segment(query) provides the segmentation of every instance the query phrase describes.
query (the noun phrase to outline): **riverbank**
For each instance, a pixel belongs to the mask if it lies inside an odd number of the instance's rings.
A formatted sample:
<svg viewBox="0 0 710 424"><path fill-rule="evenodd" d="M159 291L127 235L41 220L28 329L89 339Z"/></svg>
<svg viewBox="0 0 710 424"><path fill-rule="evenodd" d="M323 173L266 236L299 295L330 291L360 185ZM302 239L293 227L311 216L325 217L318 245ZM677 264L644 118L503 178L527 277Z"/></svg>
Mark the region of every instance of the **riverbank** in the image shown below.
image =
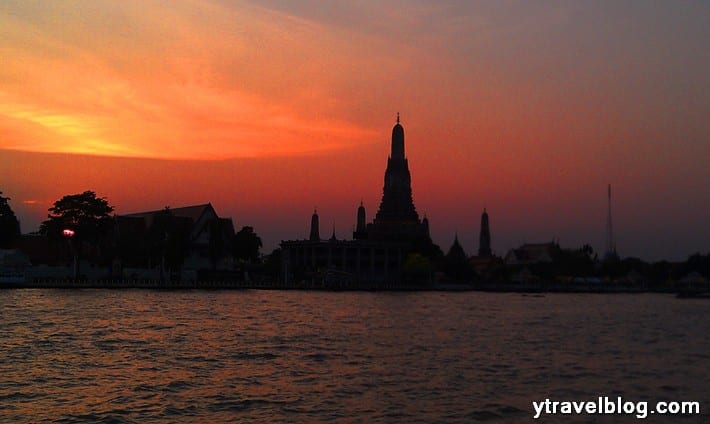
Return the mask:
<svg viewBox="0 0 710 424"><path fill-rule="evenodd" d="M689 286L685 284L644 285L640 284L635 285L611 283L571 283L549 282L520 283L500 282L417 284L388 283L372 284L333 283L326 285L318 285L305 282L259 281L214 280L194 281L126 280L68 280L47 279L28 282L1 283L0 288L11 289L35 289L39 288L62 289L141 289L164 290L243 290L247 289L268 290L364 291L469 291L525 293L672 293L694 298L710 292L710 285L705 284Z"/></svg>

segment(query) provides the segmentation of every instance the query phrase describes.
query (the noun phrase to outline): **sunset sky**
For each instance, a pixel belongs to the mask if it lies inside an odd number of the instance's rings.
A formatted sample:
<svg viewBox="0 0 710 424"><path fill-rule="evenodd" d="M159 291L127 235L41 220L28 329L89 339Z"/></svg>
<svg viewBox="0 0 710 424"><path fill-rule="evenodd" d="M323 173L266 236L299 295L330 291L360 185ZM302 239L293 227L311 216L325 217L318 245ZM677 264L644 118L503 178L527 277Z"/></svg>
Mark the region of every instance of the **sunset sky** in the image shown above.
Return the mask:
<svg viewBox="0 0 710 424"><path fill-rule="evenodd" d="M290 1L187 0L153 1L50 1L4 0L0 6L0 188L20 219L23 232L35 231L55 199L89 189L108 199L118 214L211 202L221 216L231 216L238 228L249 224L263 237L267 254L282 239L306 238L312 210L318 208L322 234L350 238L361 199L371 220L379 206L392 126L401 112L416 208L429 218L434 240L447 252L456 233L468 254L477 252L480 215L485 206L490 215L493 250L500 255L525 242L559 241L564 248L590 243L598 252L604 247L607 184L612 183L614 224L619 254L647 259L685 259L690 253L710 251L710 2L704 1Z"/></svg>

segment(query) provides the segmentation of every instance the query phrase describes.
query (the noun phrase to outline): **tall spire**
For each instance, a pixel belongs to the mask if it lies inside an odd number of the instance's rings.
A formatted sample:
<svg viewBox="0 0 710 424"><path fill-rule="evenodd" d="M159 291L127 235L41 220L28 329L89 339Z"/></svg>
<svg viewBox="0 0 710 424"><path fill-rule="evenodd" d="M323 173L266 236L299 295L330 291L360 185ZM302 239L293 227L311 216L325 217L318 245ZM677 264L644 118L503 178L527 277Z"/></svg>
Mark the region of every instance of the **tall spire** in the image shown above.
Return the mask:
<svg viewBox="0 0 710 424"><path fill-rule="evenodd" d="M404 131L402 126L400 123L400 117L398 112L397 114L397 121L392 131L391 148L391 158L394 159L401 160L405 159L404 138Z"/></svg>
<svg viewBox="0 0 710 424"><path fill-rule="evenodd" d="M426 236L426 230L420 221L413 202L411 183L411 177L408 166L408 161L405 155L404 130L398 113L397 122L392 129L391 154L387 161L387 167L385 171L383 193L381 202L372 224L372 229L368 229L369 237L373 238L399 240L412 239Z"/></svg>
<svg viewBox="0 0 710 424"><path fill-rule="evenodd" d="M365 239L368 237L367 228L366 217L366 213L364 205L362 199L359 206L357 209L357 214L355 230L353 232L353 239Z"/></svg>
<svg viewBox="0 0 710 424"><path fill-rule="evenodd" d="M366 231L366 213L365 208L362 201L361 202L359 208L358 206L357 215L357 222L356 231L358 232L362 232Z"/></svg>
<svg viewBox="0 0 710 424"><path fill-rule="evenodd" d="M606 228L606 234L605 257L606 260L611 260L619 258L616 251L616 247L613 236L612 220L611 201L611 184L608 184L608 210Z"/></svg>
<svg viewBox="0 0 710 424"><path fill-rule="evenodd" d="M312 216L309 240L312 241L318 241L320 240L319 231L319 218L317 212L314 208L314 212Z"/></svg>
<svg viewBox="0 0 710 424"><path fill-rule="evenodd" d="M479 248L478 255L483 257L488 256L492 256L492 252L490 246L491 239L490 235L489 220L485 207L481 217L481 224L479 242Z"/></svg>
<svg viewBox="0 0 710 424"><path fill-rule="evenodd" d="M335 223L333 223L332 234L330 240L331 241L337 241L336 233L335 228Z"/></svg>

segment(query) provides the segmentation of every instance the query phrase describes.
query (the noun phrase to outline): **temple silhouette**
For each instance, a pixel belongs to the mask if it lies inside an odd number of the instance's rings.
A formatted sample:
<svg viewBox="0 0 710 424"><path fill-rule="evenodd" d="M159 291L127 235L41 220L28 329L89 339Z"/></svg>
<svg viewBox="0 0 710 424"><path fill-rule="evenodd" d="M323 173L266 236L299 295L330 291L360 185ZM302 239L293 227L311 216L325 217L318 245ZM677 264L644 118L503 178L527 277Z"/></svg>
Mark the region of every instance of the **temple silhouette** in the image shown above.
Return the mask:
<svg viewBox="0 0 710 424"><path fill-rule="evenodd" d="M429 232L429 223L427 218L420 219L413 201L410 170L405 152L405 139L404 130L398 113L396 123L392 130L391 151L385 172L382 198L377 212L372 222L367 223L365 208L362 201L357 209L355 229L352 240L339 240L334 231L328 240L320 238L319 217L316 210L312 215L310 233L308 240L282 241L282 278L286 281L303 281L309 284L326 286L335 284L352 286L406 283L409 268L405 265L414 257L425 258L434 256L441 251L432 241Z"/></svg>
<svg viewBox="0 0 710 424"><path fill-rule="evenodd" d="M481 217L478 257L488 257L492 256L492 251L490 246L491 242L490 230L489 223L489 218L485 207Z"/></svg>
<svg viewBox="0 0 710 424"><path fill-rule="evenodd" d="M401 240L408 241L425 240L429 237L428 222L426 218L421 222L413 202L411 184L411 177L405 152L404 130L398 114L396 123L392 130L391 154L388 159L384 180L383 194L379 209L372 223L367 226L366 238L374 240Z"/></svg>

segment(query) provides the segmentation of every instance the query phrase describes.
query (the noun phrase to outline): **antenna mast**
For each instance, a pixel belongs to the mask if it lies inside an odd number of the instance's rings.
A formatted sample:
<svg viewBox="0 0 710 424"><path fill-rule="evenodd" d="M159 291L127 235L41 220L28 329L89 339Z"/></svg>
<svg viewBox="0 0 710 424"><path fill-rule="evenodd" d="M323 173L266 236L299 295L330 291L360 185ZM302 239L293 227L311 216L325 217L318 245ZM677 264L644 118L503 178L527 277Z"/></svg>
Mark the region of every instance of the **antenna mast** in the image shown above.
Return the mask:
<svg viewBox="0 0 710 424"><path fill-rule="evenodd" d="M612 218L611 203L611 183L608 186L608 209L606 231L605 260L613 259L617 258L616 247L613 236Z"/></svg>

